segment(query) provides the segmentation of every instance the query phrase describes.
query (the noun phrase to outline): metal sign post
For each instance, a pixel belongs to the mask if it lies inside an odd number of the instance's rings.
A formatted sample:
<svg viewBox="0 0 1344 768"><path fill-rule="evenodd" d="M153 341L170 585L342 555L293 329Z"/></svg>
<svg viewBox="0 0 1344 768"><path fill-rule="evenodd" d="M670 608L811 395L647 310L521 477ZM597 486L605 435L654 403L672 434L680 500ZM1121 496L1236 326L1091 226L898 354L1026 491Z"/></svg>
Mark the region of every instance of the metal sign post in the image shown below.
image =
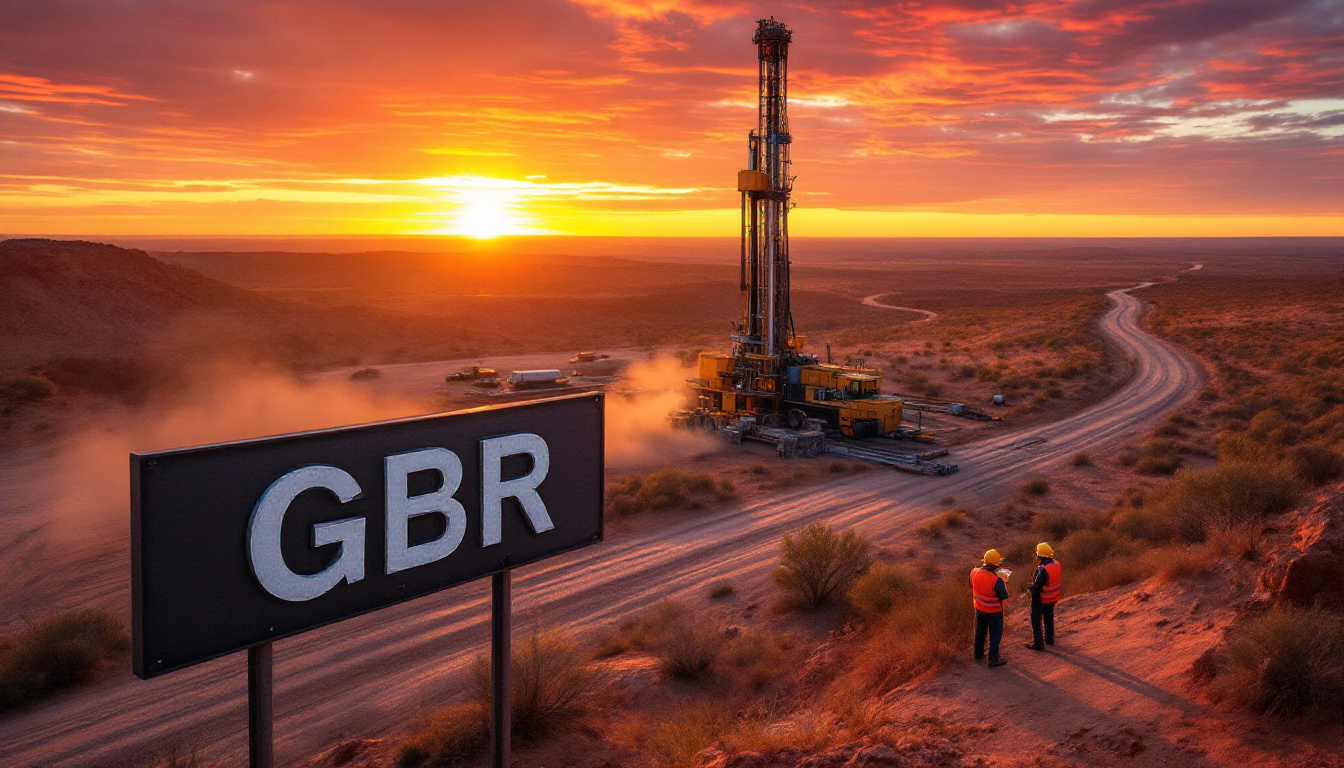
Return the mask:
<svg viewBox="0 0 1344 768"><path fill-rule="evenodd" d="M490 768L508 768L510 763L511 727L511 571L506 570L492 575L491 628L491 741Z"/></svg>
<svg viewBox="0 0 1344 768"><path fill-rule="evenodd" d="M508 766L510 749L511 569L599 542L603 539L604 414L602 393L582 394L417 418L131 456L133 672L145 680L241 650L247 650L250 768L273 768L273 641L491 575L492 766Z"/></svg>
<svg viewBox="0 0 1344 768"><path fill-rule="evenodd" d="M247 662L248 668L249 750L249 768L273 768L273 648L272 643L267 642L248 650Z"/></svg>

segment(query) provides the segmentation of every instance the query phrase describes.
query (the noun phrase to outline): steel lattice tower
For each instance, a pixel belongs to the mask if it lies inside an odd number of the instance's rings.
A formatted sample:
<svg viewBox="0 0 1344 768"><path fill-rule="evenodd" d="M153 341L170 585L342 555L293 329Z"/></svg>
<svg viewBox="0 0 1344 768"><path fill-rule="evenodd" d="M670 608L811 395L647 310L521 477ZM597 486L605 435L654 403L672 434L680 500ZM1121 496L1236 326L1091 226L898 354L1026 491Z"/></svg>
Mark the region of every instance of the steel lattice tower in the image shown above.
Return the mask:
<svg viewBox="0 0 1344 768"><path fill-rule="evenodd" d="M790 140L787 112L787 80L788 50L793 31L773 18L760 20L751 40L758 46L759 69L758 86L758 126L749 135L749 168L739 173L738 186L742 199L741 289L743 293L743 318L739 332L733 338L745 353L779 358L792 354L794 331L790 306L788 216L792 183L789 154Z"/></svg>

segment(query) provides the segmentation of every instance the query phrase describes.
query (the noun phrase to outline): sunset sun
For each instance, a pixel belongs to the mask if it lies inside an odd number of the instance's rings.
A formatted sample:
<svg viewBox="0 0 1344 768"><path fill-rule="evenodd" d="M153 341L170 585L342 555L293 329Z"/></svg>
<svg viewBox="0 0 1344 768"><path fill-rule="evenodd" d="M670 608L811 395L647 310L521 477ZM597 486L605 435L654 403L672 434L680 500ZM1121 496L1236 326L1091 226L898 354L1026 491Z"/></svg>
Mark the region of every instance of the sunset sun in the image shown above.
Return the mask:
<svg viewBox="0 0 1344 768"><path fill-rule="evenodd" d="M480 239L489 239L508 234L514 234L523 229L514 204L496 192L481 190L468 195L455 214L454 229L460 234Z"/></svg>

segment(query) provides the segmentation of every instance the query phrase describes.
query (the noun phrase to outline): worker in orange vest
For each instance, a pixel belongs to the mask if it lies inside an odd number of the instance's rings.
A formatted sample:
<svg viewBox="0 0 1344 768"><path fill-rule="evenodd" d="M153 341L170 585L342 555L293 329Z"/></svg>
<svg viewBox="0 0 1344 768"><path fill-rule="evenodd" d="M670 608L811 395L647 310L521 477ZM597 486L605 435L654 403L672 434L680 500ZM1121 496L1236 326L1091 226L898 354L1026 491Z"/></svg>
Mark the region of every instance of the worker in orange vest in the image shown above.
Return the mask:
<svg viewBox="0 0 1344 768"><path fill-rule="evenodd" d="M1054 610L1059 597L1062 583L1062 573L1060 564L1053 559L1054 551L1050 544L1044 542L1037 544L1036 551L1039 564L1032 583L1028 586L1031 596L1031 619L1033 634L1033 641L1026 643L1025 648L1041 652L1045 645L1053 646L1055 635Z"/></svg>
<svg viewBox="0 0 1344 768"><path fill-rule="evenodd" d="M988 667L998 667L1007 663L1000 655L1000 645L1004 629L1003 604L1010 596L1004 580L998 572L1002 559L1000 553L994 549L990 549L984 555L981 566L972 570L970 576L976 619L974 657L977 662L985 657L985 641L988 634L989 646Z"/></svg>

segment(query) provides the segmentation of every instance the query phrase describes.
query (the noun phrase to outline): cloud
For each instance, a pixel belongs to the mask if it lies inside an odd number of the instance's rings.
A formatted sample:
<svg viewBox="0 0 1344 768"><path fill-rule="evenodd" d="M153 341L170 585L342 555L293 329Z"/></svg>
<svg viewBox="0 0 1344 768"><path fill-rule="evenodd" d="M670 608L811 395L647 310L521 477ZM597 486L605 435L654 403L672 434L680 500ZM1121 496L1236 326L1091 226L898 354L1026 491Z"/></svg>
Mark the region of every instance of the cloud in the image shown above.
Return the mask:
<svg viewBox="0 0 1344 768"><path fill-rule="evenodd" d="M5 211L53 210L63 195L71 222L83 211L107 212L120 194L125 213L153 222L212 204L310 221L375 221L390 227L420 219L452 189L417 183L417 179L535 179L513 190L558 218L653 206L661 210L736 207L732 174L746 162L745 135L755 124L757 60L749 36L757 18L774 13L796 29L790 60L791 129L798 191L825 194L828 207L864 209L907 206L979 213L1319 213L1344 196L1340 100L1344 98L1344 5L1335 0L792 0L786 5L702 0L496 0L490 3L214 2L108 0L90 4L0 4L0 137L7 158L0 184L0 225L18 227ZM373 191L344 180L394 179Z"/></svg>

